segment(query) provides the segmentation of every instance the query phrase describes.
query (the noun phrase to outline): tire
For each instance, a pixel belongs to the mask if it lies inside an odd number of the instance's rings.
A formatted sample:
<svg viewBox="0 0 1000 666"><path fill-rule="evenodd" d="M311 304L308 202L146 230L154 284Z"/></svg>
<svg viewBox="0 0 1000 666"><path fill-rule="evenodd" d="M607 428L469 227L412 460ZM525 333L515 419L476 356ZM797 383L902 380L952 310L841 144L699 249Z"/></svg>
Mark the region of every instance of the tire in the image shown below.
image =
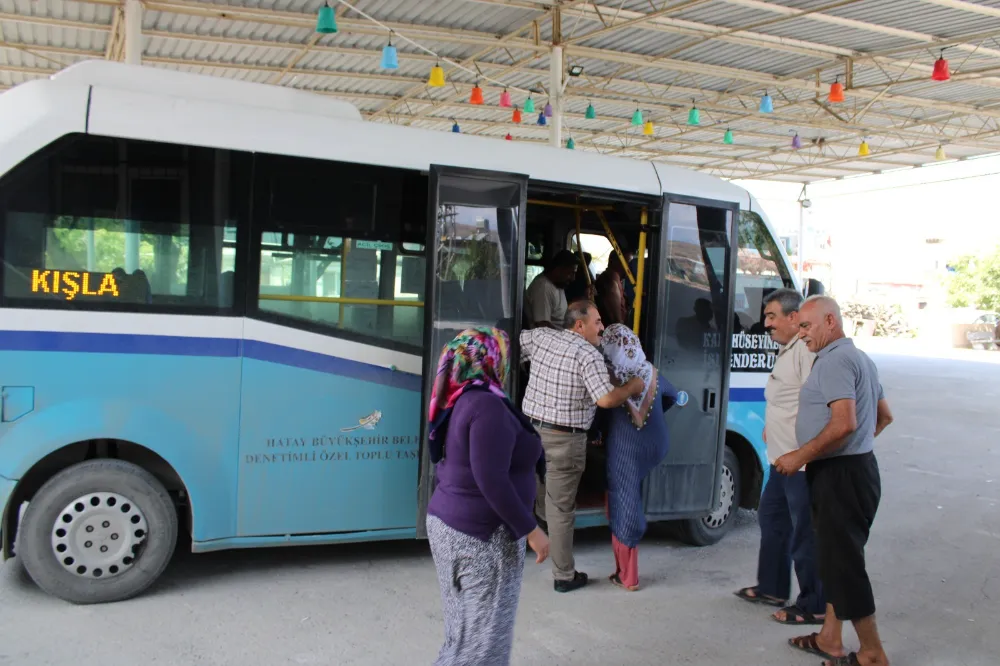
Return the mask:
<svg viewBox="0 0 1000 666"><path fill-rule="evenodd" d="M96 459L77 464L62 471L45 483L28 504L19 535L19 554L30 576L40 588L52 595L75 604L90 604L120 601L136 596L149 587L162 573L171 559L177 542L178 520L176 508L162 484L146 470L131 463L112 459Z"/></svg>
<svg viewBox="0 0 1000 666"><path fill-rule="evenodd" d="M685 520L678 523L678 535L681 541L690 545L702 547L716 544L730 531L737 515L741 493L740 463L738 457L729 447L725 447L722 473L720 481L722 488L720 495L720 502L714 512L702 518Z"/></svg>

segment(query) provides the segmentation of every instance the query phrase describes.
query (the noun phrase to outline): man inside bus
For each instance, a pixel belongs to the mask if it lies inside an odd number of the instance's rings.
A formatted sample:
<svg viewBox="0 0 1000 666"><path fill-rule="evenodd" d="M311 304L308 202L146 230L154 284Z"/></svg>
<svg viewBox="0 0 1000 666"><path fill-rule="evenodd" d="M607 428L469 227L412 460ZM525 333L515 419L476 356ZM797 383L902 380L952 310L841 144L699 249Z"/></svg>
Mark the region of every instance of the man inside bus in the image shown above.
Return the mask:
<svg viewBox="0 0 1000 666"><path fill-rule="evenodd" d="M567 300L564 290L574 282L578 265L577 256L568 250L561 250L551 258L543 273L539 274L531 283L525 292L523 324L525 330L543 326L552 329L561 329L567 312Z"/></svg>
<svg viewBox="0 0 1000 666"><path fill-rule="evenodd" d="M796 601L775 612L772 618L784 624L822 624L826 603L816 567L815 541L810 513L810 498L805 472L799 472L787 477L775 472L774 463L781 455L798 449L795 426L800 391L810 373L815 356L799 337L799 310L804 297L794 289L776 289L764 298L764 328L779 347L776 360L765 389L766 404L764 438L771 467L768 481L763 490L758 513L761 532L756 585L738 590L737 596L752 603L782 607L790 596L792 563L800 586Z"/></svg>
<svg viewBox="0 0 1000 666"><path fill-rule="evenodd" d="M819 573L828 602L822 631L790 640L791 646L827 658L826 666L888 666L889 662L880 639L875 618L876 607L870 580L866 570L864 550L879 506L881 491L880 473L874 451L874 441L893 420L874 364L845 334L840 309L835 300L824 295L807 298L800 311L800 337L817 357L810 374L801 391L796 422L796 437L799 448L776 459L776 471L789 477L805 467L812 502ZM842 637L843 621L851 621L860 640L860 651L845 655Z"/></svg>
<svg viewBox="0 0 1000 666"><path fill-rule="evenodd" d="M546 476L544 486L540 484L535 511L548 527L555 591L569 592L587 585L588 575L576 570L573 554L573 537L577 493L586 462L587 433L593 422L597 407L611 409L621 406L629 397L641 395L644 390L643 381L636 377L617 389L611 382L603 355L598 351L604 327L595 304L589 301L576 301L568 306L564 328L558 331L544 326L520 333L521 362L531 362L531 371L522 404L523 411L540 433L546 461Z"/></svg>
<svg viewBox="0 0 1000 666"><path fill-rule="evenodd" d="M579 300L593 300L596 296L596 291L594 287L594 283L596 279L591 269L592 255L587 252L583 252L580 264L584 270L578 270L575 279L565 290L567 302L573 302Z"/></svg>

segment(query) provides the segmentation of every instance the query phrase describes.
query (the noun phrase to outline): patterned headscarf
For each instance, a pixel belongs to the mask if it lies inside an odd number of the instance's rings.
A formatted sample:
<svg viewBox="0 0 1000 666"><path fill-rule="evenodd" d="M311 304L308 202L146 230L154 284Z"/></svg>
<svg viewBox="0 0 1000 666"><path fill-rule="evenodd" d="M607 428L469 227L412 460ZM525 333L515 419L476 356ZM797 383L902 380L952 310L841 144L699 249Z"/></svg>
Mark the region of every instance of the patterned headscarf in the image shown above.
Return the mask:
<svg viewBox="0 0 1000 666"><path fill-rule="evenodd" d="M624 324L613 324L605 329L602 340L604 354L616 378L623 384L638 376L644 383L644 392L638 397L629 398L624 405L630 414L633 424L640 430L645 424L651 407L657 392L657 375L652 365L647 361L638 336Z"/></svg>
<svg viewBox="0 0 1000 666"><path fill-rule="evenodd" d="M500 329L488 327L477 327L464 330L444 347L439 362L430 402L428 419L430 426L429 436L432 462L438 462L443 456L444 437L451 412L459 397L471 389L485 389L510 403L504 387L509 370L509 339L506 333Z"/></svg>

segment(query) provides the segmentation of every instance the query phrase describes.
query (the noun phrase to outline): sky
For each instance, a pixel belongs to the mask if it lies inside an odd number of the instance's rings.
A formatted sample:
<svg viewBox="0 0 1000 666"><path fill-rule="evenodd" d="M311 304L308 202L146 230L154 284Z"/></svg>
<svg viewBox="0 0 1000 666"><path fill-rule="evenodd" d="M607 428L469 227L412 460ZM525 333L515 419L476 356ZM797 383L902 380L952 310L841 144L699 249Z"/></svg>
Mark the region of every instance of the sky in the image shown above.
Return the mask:
<svg viewBox="0 0 1000 666"><path fill-rule="evenodd" d="M1000 244L1000 217L992 193L1000 193L1000 156L928 164L919 168L807 185L806 194L812 205L805 213L806 260L827 257L832 264L834 291L863 290L868 282L927 282L929 271L962 254L992 249ZM779 234L797 236L799 221L799 196L803 185L766 181L733 181L749 190L756 197ZM825 255L813 246L819 238L830 238L830 250ZM940 239L936 244L928 244L926 239Z"/></svg>

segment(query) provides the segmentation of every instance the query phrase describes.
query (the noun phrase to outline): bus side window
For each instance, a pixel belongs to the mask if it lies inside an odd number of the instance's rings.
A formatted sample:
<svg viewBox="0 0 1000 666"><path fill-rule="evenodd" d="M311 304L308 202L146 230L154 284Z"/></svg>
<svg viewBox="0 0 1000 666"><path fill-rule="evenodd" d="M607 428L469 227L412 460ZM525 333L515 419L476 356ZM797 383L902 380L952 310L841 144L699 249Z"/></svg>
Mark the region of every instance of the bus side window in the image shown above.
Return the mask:
<svg viewBox="0 0 1000 666"><path fill-rule="evenodd" d="M734 333L742 332L763 335L763 298L773 290L793 285L789 274L777 246L762 219L752 211L740 210L738 229L738 251L736 281Z"/></svg>
<svg viewBox="0 0 1000 666"><path fill-rule="evenodd" d="M3 178L0 193L3 222L3 302L6 307L214 314L234 313L236 280L224 280L225 271L242 273L235 265L238 228L246 218L251 156L233 151L73 134L56 142L17 167Z"/></svg>
<svg viewBox="0 0 1000 666"><path fill-rule="evenodd" d="M426 188L426 179L398 170L300 158L267 156L265 192L256 205L268 208L254 213L260 224L258 314L280 323L318 332L344 336L379 345L421 347L423 338L423 307L426 267L422 220L426 206L415 193Z"/></svg>

